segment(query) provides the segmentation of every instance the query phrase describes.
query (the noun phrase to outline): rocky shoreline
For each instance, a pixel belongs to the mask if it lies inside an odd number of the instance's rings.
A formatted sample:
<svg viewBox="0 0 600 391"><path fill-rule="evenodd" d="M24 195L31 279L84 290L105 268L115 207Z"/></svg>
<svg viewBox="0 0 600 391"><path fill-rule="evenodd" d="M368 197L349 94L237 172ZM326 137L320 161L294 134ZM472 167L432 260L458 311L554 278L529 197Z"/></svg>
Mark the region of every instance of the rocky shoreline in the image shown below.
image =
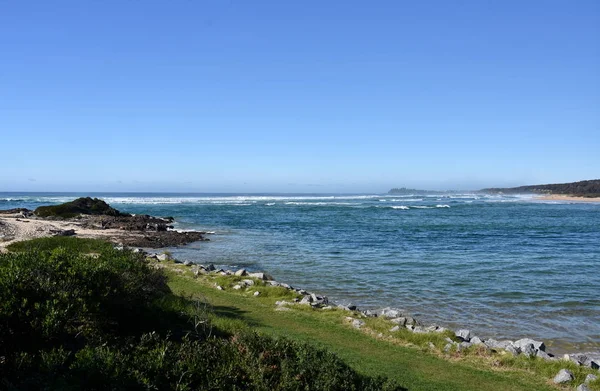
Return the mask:
<svg viewBox="0 0 600 391"><path fill-rule="evenodd" d="M68 218L44 217L37 216L33 211L23 208L0 211L0 249L16 241L52 236L75 236L85 238L98 238L132 247L159 248L180 246L198 241L207 241L206 232L191 231L187 232L181 232L174 229L172 217L163 218L144 215L111 216L101 215L87 215L83 214Z"/></svg>
<svg viewBox="0 0 600 391"><path fill-rule="evenodd" d="M450 330L444 327L433 324L424 324L419 320L399 309L387 307L376 310L362 310L353 305L348 305L332 302L326 297L289 284L276 281L268 274L264 272L250 272L246 269L228 270L217 268L212 264L206 265L196 264L190 261L183 261L172 259L167 254L146 254L150 258L162 262L170 260L189 267L195 276L202 274L227 276L250 277L241 281L233 282L228 286L215 285L217 290L239 290L248 289L254 285L253 277L260 280L271 286L281 287L294 292L303 298L286 301L282 300L275 303L277 311L286 311L293 306L308 306L320 310L341 309L348 312L346 319L353 327L360 329L365 325L364 318L373 317L382 318L389 322L389 332L393 333L402 329L406 329L416 334L439 333L451 332L455 338L446 338L447 343L444 348L445 352L459 352L474 346L479 347L487 351L515 356L536 357L550 361L562 360L600 371L600 352L574 353L559 356L547 351L545 342L527 338L511 340L482 339L467 329ZM565 369L555 377L555 383L566 383L574 379L571 372ZM577 390L585 391L585 387ZM256 290L255 295L261 294ZM590 376L589 381L594 380Z"/></svg>

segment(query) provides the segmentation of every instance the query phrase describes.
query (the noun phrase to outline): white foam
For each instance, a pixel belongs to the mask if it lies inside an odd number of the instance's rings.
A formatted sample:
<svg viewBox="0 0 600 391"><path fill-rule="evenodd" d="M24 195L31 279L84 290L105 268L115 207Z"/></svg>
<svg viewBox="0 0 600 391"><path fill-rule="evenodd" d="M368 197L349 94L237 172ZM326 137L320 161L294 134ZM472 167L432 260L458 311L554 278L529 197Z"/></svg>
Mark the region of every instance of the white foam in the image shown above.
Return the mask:
<svg viewBox="0 0 600 391"><path fill-rule="evenodd" d="M443 204L439 204L435 206L437 207L435 208L450 208L450 206L448 205Z"/></svg>
<svg viewBox="0 0 600 391"><path fill-rule="evenodd" d="M407 206L391 206L392 209L407 210L411 209Z"/></svg>

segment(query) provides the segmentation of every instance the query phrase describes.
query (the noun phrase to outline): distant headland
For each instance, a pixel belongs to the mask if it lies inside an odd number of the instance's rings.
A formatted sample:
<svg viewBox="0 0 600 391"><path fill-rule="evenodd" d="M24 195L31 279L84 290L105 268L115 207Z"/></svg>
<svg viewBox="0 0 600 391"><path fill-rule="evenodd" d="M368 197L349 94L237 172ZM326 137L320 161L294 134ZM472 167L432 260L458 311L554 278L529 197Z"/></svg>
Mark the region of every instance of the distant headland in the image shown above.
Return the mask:
<svg viewBox="0 0 600 391"><path fill-rule="evenodd" d="M532 185L508 188L488 188L480 190L477 192L491 194L536 194L548 196L553 195L592 198L596 198L600 197L600 179L595 179L568 183L554 184Z"/></svg>
<svg viewBox="0 0 600 391"><path fill-rule="evenodd" d="M489 188L473 191L445 190L444 191L434 190L427 190L413 189L404 187L390 189L388 194L401 195L438 195L462 193L504 194L535 194L546 197L554 197L600 198L600 179L594 179L568 183L552 184L533 185L505 188Z"/></svg>

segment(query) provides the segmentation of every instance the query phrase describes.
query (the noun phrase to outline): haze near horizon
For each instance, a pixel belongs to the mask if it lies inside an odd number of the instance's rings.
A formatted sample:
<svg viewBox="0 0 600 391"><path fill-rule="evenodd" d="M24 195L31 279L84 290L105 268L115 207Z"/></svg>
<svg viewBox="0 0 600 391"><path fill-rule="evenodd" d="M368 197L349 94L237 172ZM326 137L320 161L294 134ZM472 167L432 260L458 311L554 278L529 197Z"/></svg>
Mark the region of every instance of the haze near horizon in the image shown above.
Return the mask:
<svg viewBox="0 0 600 391"><path fill-rule="evenodd" d="M416 3L384 1L369 5L359 2L302 3L219 1L77 2L5 2L0 9L0 132L3 148L0 157L0 191L324 192L385 192L394 186L443 190L571 182L600 176L600 3L593 1L482 2L473 0L457 3L438 1Z"/></svg>

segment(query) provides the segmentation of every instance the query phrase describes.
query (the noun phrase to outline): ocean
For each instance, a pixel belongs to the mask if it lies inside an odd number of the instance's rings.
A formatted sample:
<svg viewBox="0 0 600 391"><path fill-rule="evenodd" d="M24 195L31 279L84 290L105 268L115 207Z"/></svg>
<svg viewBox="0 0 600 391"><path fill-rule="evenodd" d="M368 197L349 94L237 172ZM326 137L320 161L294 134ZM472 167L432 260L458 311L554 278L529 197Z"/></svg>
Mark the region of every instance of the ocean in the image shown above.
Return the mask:
<svg viewBox="0 0 600 391"><path fill-rule="evenodd" d="M199 194L105 193L101 194L31 193L0 193L0 209L37 206L64 202L83 195L99 197L124 212L176 217L176 229L209 231L211 242L200 242L169 250L178 258L204 264L210 263L227 268L242 267L269 272L277 280L323 294L341 303L353 303L364 309L390 306L405 310L425 322L451 327L467 327L483 338L533 338L545 340L553 352L600 350L600 204L539 201L527 196L486 196L473 194L433 195L237 194Z"/></svg>

